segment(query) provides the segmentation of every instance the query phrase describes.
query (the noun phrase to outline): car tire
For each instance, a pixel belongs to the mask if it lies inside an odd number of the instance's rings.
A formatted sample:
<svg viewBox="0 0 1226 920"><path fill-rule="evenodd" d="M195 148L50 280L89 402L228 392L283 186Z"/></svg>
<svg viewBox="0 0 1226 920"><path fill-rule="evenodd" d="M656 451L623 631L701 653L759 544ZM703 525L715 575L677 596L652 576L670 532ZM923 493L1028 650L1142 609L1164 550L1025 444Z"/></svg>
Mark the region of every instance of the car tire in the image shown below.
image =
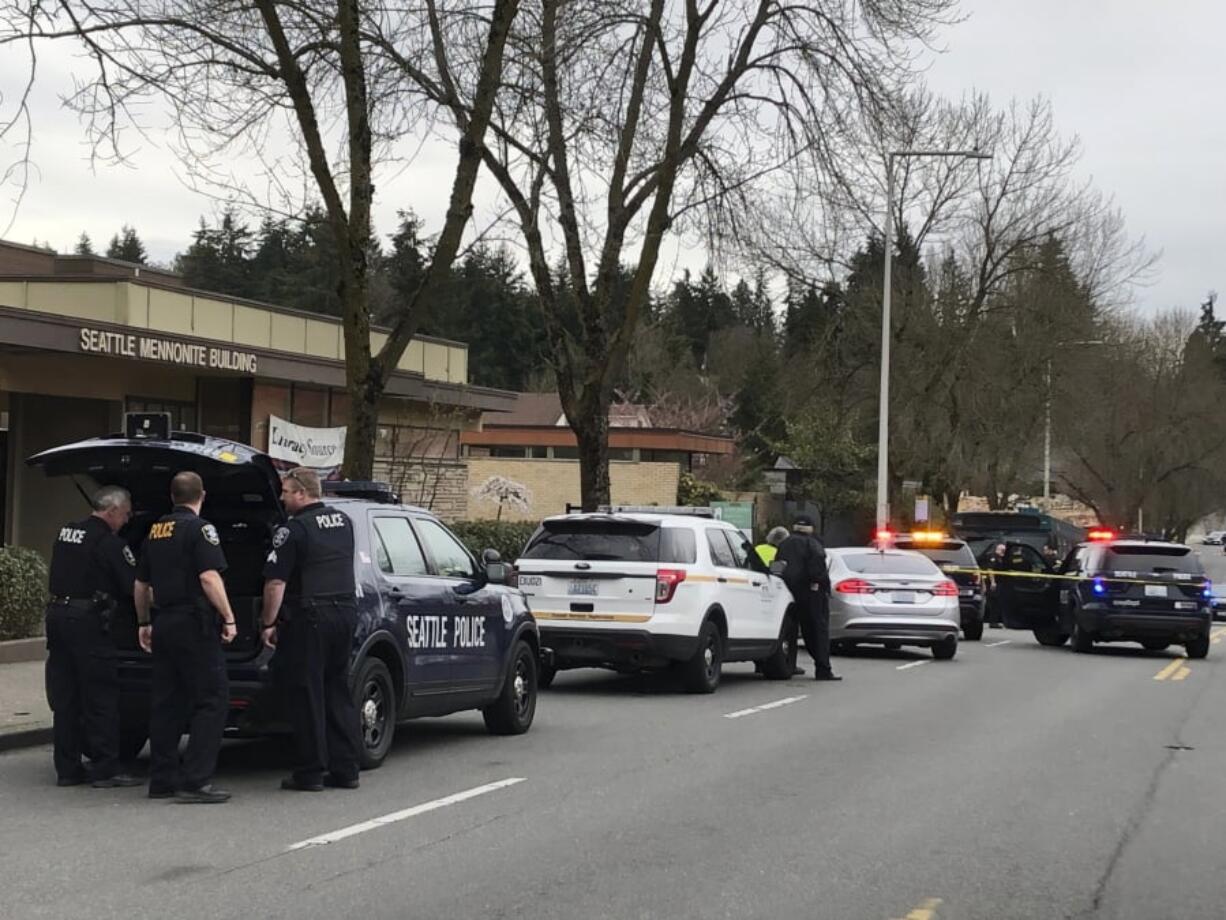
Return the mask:
<svg viewBox="0 0 1226 920"><path fill-rule="evenodd" d="M955 657L958 646L958 640L956 636L951 636L931 646L931 651L934 659L939 660L951 660Z"/></svg>
<svg viewBox="0 0 1226 920"><path fill-rule="evenodd" d="M723 645L718 627L710 620L706 620L699 632L698 644L693 656L683 663L681 671L681 683L686 692L708 694L714 692L719 684L722 672Z"/></svg>
<svg viewBox="0 0 1226 920"><path fill-rule="evenodd" d="M497 735L516 735L526 733L533 722L537 700L538 680L537 659L530 644L521 640L516 643L501 693L495 702L481 711L488 732Z"/></svg>
<svg viewBox="0 0 1226 920"><path fill-rule="evenodd" d="M762 673L767 680L791 680L798 659L797 626L791 616L785 616L781 628L778 648L772 655L760 661Z"/></svg>
<svg viewBox="0 0 1226 920"><path fill-rule="evenodd" d="M1163 651L1169 648L1170 644L1169 642L1162 640L1144 640L1140 643L1147 651Z"/></svg>
<svg viewBox="0 0 1226 920"><path fill-rule="evenodd" d="M353 693L361 730L361 744L359 748L360 769L369 770L375 769L381 765L392 745L397 721L397 702L393 681L387 665L380 659L371 657L364 660L359 667Z"/></svg>
<svg viewBox="0 0 1226 920"><path fill-rule="evenodd" d="M1209 636L1205 635L1189 641L1185 645L1186 654L1188 659L1202 659L1207 657L1210 644L1210 640Z"/></svg>
<svg viewBox="0 0 1226 920"><path fill-rule="evenodd" d="M1087 654L1092 652L1094 644L1093 638L1076 620L1076 615L1074 614L1073 630L1071 635L1073 652Z"/></svg>
<svg viewBox="0 0 1226 920"><path fill-rule="evenodd" d="M963 626L964 638L969 641L978 641L982 639L984 625L982 621L976 621Z"/></svg>
<svg viewBox="0 0 1226 920"><path fill-rule="evenodd" d="M537 685L538 689L548 689L552 684L557 674L558 670L556 666L538 663L537 670Z"/></svg>
<svg viewBox="0 0 1226 920"><path fill-rule="evenodd" d="M1046 628L1044 629L1035 629L1033 633L1037 641L1042 645L1052 647L1059 647L1065 645L1070 638L1069 634L1057 628Z"/></svg>

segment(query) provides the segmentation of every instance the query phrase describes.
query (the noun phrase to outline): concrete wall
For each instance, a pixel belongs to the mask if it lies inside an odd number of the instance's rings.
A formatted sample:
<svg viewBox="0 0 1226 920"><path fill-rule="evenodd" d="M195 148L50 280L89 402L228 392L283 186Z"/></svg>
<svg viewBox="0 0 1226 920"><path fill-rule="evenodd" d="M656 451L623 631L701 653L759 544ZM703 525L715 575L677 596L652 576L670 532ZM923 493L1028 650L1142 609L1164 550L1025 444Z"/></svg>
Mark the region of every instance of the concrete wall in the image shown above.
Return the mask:
<svg viewBox="0 0 1226 920"><path fill-rule="evenodd" d="M578 504L580 500L579 462L575 460L545 460L510 458L487 458L471 457L467 459L469 487L468 514L469 519L493 519L497 514L497 504L478 500L471 496L471 490L479 488L490 476L503 476L528 487L533 497L531 507L526 511L504 507L501 519L535 521L549 515L565 513L567 503ZM615 504L672 505L676 503L680 469L677 464L648 462L614 462L610 464L611 498Z"/></svg>

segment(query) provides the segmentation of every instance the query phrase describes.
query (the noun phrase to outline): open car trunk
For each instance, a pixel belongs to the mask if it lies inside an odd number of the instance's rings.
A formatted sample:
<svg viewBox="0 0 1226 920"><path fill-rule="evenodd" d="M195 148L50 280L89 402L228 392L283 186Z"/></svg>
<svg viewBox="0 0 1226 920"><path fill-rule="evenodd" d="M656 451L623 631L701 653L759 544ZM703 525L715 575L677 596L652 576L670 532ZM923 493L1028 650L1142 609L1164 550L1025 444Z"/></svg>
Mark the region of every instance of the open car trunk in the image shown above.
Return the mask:
<svg viewBox="0 0 1226 920"><path fill-rule="evenodd" d="M229 567L222 575L236 617L238 636L226 649L227 657L240 659L253 658L259 653L259 619L263 585L262 568L275 530L285 519L279 501L280 479L268 457L250 447L215 438L175 432L170 440L131 439L120 436L96 438L47 450L26 460L29 465L42 467L47 475L71 479L82 494L82 515L89 513L88 497L98 486L119 485L132 493L133 517L120 533L138 559L151 524L170 511L170 481L177 472L194 471L202 477L206 493L202 516L216 526ZM122 604L113 617L111 634L118 650L126 656L139 657L135 613L130 601Z"/></svg>

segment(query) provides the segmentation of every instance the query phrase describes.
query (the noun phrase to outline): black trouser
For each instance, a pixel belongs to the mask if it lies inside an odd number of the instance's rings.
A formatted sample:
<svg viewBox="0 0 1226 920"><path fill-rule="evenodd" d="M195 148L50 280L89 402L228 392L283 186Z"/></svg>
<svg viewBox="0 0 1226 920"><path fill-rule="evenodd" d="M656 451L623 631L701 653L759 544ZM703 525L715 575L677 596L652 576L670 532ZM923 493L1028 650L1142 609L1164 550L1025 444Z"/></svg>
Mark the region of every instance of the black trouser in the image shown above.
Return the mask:
<svg viewBox="0 0 1226 920"><path fill-rule="evenodd" d="M214 772L228 713L228 680L217 618L213 613L189 608L157 610L153 625L152 651L153 655L150 738L151 752L150 785L151 790L197 789L210 783ZM190 735L180 766L178 744L185 727Z"/></svg>
<svg viewBox="0 0 1226 920"><path fill-rule="evenodd" d="M830 639L828 599L823 593L806 588L793 593L796 601L795 607L800 628L807 649L815 664L815 669L818 674L829 674L832 670L830 660Z"/></svg>
<svg viewBox="0 0 1226 920"><path fill-rule="evenodd" d="M65 780L83 778L82 740L87 738L93 766L92 779L109 778L118 772L119 719L117 669L112 642L103 628L102 614L90 604L75 602L71 605L51 604L46 609L46 628L48 655L46 666L47 689L53 710L54 764L58 778Z"/></svg>
<svg viewBox="0 0 1226 920"><path fill-rule="evenodd" d="M339 779L357 779L359 769L360 732L358 713L349 689L348 674L357 617L355 607L325 603L314 607L295 607L287 611L288 621L279 626L275 667L294 734L296 754L294 777L304 783L319 783L325 770Z"/></svg>

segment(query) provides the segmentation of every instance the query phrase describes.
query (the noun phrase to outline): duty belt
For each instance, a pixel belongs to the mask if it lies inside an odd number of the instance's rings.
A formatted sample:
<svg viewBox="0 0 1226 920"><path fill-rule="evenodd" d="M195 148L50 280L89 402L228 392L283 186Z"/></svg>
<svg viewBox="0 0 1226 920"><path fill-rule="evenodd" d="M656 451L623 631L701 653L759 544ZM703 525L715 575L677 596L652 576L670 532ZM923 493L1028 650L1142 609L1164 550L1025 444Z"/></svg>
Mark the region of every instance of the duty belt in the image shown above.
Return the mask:
<svg viewBox="0 0 1226 920"><path fill-rule="evenodd" d="M60 606L91 610L95 608L96 604L93 598L66 596L52 596L49 601L50 605L56 606Z"/></svg>

